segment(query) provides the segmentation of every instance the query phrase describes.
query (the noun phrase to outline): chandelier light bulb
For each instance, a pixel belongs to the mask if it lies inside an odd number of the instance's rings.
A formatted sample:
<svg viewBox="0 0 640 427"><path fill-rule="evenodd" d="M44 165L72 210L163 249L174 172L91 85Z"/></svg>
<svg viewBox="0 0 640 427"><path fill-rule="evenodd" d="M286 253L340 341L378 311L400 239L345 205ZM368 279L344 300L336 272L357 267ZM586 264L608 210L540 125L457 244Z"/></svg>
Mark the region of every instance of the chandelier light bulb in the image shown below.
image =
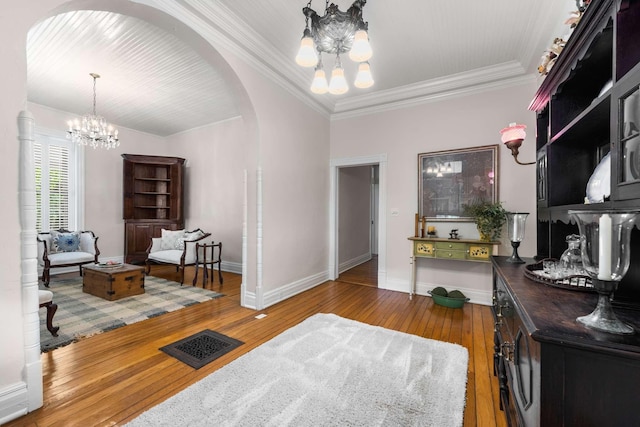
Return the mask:
<svg viewBox="0 0 640 427"><path fill-rule="evenodd" d="M367 32L364 30L358 30L354 36L354 41L349 54L350 59L356 62L361 62L368 61L372 56L372 49L369 42Z"/></svg>
<svg viewBox="0 0 640 427"><path fill-rule="evenodd" d="M329 85L329 93L336 95L340 95L348 92L349 88L346 80L344 74L344 69L339 65L335 65L337 66L333 69L331 79Z"/></svg>
<svg viewBox="0 0 640 427"><path fill-rule="evenodd" d="M371 87L374 83L374 81L371 73L370 66L368 62L361 62L358 67L358 72L355 79L354 86L362 89Z"/></svg>
<svg viewBox="0 0 640 427"><path fill-rule="evenodd" d="M323 94L328 93L329 89L325 73L322 68L317 68L310 88L311 92L317 94Z"/></svg>
<svg viewBox="0 0 640 427"><path fill-rule="evenodd" d="M303 38L301 39L300 46L298 53L295 59L297 64L304 67L312 67L317 65L318 61L318 57L313 39L310 31L307 27L304 32Z"/></svg>

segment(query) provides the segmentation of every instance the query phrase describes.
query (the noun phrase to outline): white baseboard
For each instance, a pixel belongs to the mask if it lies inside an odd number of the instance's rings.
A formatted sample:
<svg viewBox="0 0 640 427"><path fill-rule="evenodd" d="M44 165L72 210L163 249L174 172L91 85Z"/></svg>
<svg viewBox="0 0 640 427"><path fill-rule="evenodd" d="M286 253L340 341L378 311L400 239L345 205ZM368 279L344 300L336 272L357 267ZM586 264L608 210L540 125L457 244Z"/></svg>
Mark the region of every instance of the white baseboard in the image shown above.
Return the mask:
<svg viewBox="0 0 640 427"><path fill-rule="evenodd" d="M244 296L244 302L243 307L255 310L257 310L256 297L256 296L255 292L246 292Z"/></svg>
<svg viewBox="0 0 640 427"><path fill-rule="evenodd" d="M233 273L238 274L242 274L242 265L241 263L233 262L222 261L221 266L222 271L224 271Z"/></svg>
<svg viewBox="0 0 640 427"><path fill-rule="evenodd" d="M346 261L339 264L339 274L340 274L363 263L368 261L372 259L372 256L370 252L368 252L357 257Z"/></svg>
<svg viewBox="0 0 640 427"><path fill-rule="evenodd" d="M26 383L20 382L6 387L0 391L0 425L3 424L27 414L28 410L28 392Z"/></svg>
<svg viewBox="0 0 640 427"><path fill-rule="evenodd" d="M328 270L323 272L304 278L270 291L264 292L264 308L268 307L314 287L329 280Z"/></svg>
<svg viewBox="0 0 640 427"><path fill-rule="evenodd" d="M487 290L489 291L460 287L455 288L459 290L467 297L470 298L470 303L489 306L492 305L492 290ZM409 293L410 285L408 281L400 281L402 280L395 281L387 279L383 289L396 291L400 292ZM441 286L447 288L451 288L451 285L447 285L432 283L416 283L416 295L429 296L428 291L436 287Z"/></svg>

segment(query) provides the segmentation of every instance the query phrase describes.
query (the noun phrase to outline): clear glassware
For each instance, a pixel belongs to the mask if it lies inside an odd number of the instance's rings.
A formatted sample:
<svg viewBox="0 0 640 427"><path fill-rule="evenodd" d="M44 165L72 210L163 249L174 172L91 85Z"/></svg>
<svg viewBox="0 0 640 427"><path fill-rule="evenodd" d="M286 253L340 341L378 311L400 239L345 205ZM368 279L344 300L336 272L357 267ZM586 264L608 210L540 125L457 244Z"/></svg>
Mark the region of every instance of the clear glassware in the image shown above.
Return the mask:
<svg viewBox="0 0 640 427"><path fill-rule="evenodd" d="M615 314L611 305L610 299L629 268L630 260L630 242L631 232L637 217L640 212L636 210L616 210L604 211L568 211L578 223L581 239L581 253L584 270L591 277L594 288L598 293L598 301L595 310L589 315L578 317L577 321L590 328L616 334L632 334L636 332L633 327L620 321Z"/></svg>
<svg viewBox="0 0 640 427"><path fill-rule="evenodd" d="M582 262L580 235L571 234L566 237L566 241L569 247L565 250L560 259L560 265L566 275L573 275L584 274Z"/></svg>
<svg viewBox="0 0 640 427"><path fill-rule="evenodd" d="M520 258L518 254L518 248L524 237L526 220L529 213L517 212L506 212L507 224L509 237L513 250L512 255L505 261L512 263L524 263L525 261Z"/></svg>

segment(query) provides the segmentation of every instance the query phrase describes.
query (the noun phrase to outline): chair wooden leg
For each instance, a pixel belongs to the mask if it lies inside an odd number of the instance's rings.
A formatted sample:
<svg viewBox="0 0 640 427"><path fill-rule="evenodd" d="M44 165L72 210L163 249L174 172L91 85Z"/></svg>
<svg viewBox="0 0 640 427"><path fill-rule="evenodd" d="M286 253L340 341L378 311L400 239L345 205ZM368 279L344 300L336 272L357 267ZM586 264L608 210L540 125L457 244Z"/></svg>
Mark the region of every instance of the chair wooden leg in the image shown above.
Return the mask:
<svg viewBox="0 0 640 427"><path fill-rule="evenodd" d="M223 277L221 271L221 267L219 263L218 266L218 273L220 284L221 286L223 283Z"/></svg>
<svg viewBox="0 0 640 427"><path fill-rule="evenodd" d="M198 270L199 272L198 264L196 264L195 267L195 271L194 278L192 282L192 286L196 286L198 277Z"/></svg>
<svg viewBox="0 0 640 427"><path fill-rule="evenodd" d="M47 328L52 335L52 336L57 337L58 335L57 333L60 327L53 327L53 319L58 307L54 302L49 302L43 305L46 307L46 312L47 317L46 322Z"/></svg>
<svg viewBox="0 0 640 427"><path fill-rule="evenodd" d="M42 278L44 286L48 288L49 287L50 279L50 272L49 268L44 267L43 272Z"/></svg>

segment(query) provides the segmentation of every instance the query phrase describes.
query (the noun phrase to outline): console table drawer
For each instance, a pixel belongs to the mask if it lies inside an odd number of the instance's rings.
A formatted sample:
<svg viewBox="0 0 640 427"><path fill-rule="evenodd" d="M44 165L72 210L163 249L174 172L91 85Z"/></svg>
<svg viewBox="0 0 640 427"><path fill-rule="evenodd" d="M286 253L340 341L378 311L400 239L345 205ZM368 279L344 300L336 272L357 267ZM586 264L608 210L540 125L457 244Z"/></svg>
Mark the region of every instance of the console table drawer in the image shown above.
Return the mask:
<svg viewBox="0 0 640 427"><path fill-rule="evenodd" d="M421 257L435 257L436 248L434 242L430 242L415 242L414 247L414 255Z"/></svg>
<svg viewBox="0 0 640 427"><path fill-rule="evenodd" d="M467 246L467 243L461 242L435 242L436 248L436 249L441 250L466 250Z"/></svg>
<svg viewBox="0 0 640 427"><path fill-rule="evenodd" d="M436 253L436 258L441 259L445 259L464 260L467 258L467 254L466 251L462 250L437 250Z"/></svg>
<svg viewBox="0 0 640 427"><path fill-rule="evenodd" d="M468 247L468 255L470 260L486 261L488 262L493 252L493 246L488 244L470 244Z"/></svg>

